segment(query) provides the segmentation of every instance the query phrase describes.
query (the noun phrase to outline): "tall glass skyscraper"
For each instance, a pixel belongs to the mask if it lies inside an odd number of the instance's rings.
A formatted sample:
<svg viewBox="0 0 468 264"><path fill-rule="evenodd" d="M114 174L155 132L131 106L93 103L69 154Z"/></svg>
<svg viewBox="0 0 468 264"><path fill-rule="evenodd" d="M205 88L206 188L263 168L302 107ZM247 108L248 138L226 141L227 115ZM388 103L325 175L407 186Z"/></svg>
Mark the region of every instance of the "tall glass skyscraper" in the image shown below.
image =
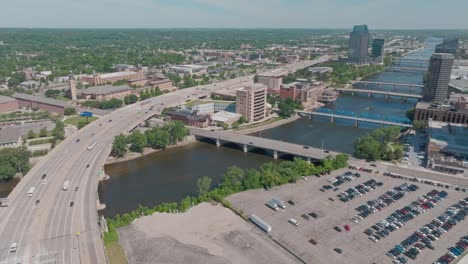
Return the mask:
<svg viewBox="0 0 468 264"><path fill-rule="evenodd" d="M365 63L368 55L368 49L370 34L367 25L356 25L350 35L348 54L349 61L355 63Z"/></svg>

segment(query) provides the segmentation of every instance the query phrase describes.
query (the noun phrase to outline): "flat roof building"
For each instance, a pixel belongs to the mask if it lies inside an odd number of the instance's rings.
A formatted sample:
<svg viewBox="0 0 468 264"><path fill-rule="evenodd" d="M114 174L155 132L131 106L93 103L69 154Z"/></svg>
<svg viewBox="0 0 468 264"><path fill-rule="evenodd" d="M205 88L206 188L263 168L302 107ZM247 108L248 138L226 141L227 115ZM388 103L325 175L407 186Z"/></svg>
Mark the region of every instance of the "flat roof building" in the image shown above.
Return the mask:
<svg viewBox="0 0 468 264"><path fill-rule="evenodd" d="M36 96L27 94L19 93L15 93L11 96L17 100L20 107L28 107L32 109L36 108L54 113L63 113L65 109L70 105L66 102L54 99Z"/></svg>
<svg viewBox="0 0 468 264"><path fill-rule="evenodd" d="M5 96L0 96L0 113L2 113L17 110L19 107L18 101L14 98Z"/></svg>
<svg viewBox="0 0 468 264"><path fill-rule="evenodd" d="M3 148L15 148L20 147L22 143L21 136L19 132L15 127L6 126L4 127L0 127L0 149Z"/></svg>
<svg viewBox="0 0 468 264"><path fill-rule="evenodd" d="M428 141L427 154L428 158L427 167L435 170L453 174L460 174L468 177L468 125L454 124L436 121L429 119L428 126Z"/></svg>
<svg viewBox="0 0 468 264"><path fill-rule="evenodd" d="M308 102L312 100L317 99L324 91L324 86L322 82L303 80L296 80L298 81L288 84L283 84L280 89L280 98L284 99L288 98L292 98L294 100L298 100L302 102Z"/></svg>
<svg viewBox="0 0 468 264"><path fill-rule="evenodd" d="M423 102L418 102L415 108L414 121L427 121L431 119L435 121L455 123L464 124L468 124L468 109L457 108L457 105L442 105L433 103Z"/></svg>
<svg viewBox="0 0 468 264"><path fill-rule="evenodd" d="M199 65L195 65L189 64L191 65L182 65L174 66L170 67L170 71L171 71L177 74L187 74L192 75L194 74L199 75L206 74L207 72L207 67L205 66Z"/></svg>
<svg viewBox="0 0 468 264"><path fill-rule="evenodd" d="M239 120L241 116L241 114L234 113L225 111L221 111L211 115L211 119L212 123L217 124L223 124L232 125L234 122Z"/></svg>
<svg viewBox="0 0 468 264"><path fill-rule="evenodd" d="M96 85L109 84L119 81L123 80L140 79L144 78L144 72L143 70L142 70L135 71L124 71L116 72L101 74L97 74L84 76L82 77L82 81L86 82L92 85Z"/></svg>
<svg viewBox="0 0 468 264"><path fill-rule="evenodd" d="M236 112L242 115L247 121L252 122L259 121L263 119L267 116L267 88L265 85L258 83L252 85L236 91Z"/></svg>
<svg viewBox="0 0 468 264"><path fill-rule="evenodd" d="M89 100L108 100L114 98L122 98L133 93L133 89L127 85L114 86L110 85L105 85L99 86L90 87L86 89L78 89L77 91L78 97Z"/></svg>

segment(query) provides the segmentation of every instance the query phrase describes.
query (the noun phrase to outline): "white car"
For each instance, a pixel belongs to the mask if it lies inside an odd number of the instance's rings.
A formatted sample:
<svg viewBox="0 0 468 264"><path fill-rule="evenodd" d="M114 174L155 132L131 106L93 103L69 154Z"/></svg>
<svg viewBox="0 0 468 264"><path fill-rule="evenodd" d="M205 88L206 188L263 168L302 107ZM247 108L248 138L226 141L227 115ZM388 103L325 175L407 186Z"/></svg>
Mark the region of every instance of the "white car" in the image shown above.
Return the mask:
<svg viewBox="0 0 468 264"><path fill-rule="evenodd" d="M289 221L288 222L296 226L300 225L298 224L300 223L296 220L292 218L291 218L287 220Z"/></svg>
<svg viewBox="0 0 468 264"><path fill-rule="evenodd" d="M46 182L45 178L42 182L42 184L46 184L47 180Z"/></svg>

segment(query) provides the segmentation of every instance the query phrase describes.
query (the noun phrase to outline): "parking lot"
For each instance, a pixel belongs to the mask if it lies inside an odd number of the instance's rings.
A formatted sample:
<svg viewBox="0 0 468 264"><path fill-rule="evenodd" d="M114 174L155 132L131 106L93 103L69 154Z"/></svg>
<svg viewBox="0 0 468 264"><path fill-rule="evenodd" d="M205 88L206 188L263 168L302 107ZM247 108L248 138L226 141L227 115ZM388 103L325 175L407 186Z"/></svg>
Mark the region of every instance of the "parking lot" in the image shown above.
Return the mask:
<svg viewBox="0 0 468 264"><path fill-rule="evenodd" d="M404 142L404 156L402 162L411 166L420 166L424 167L426 155L426 133L419 132L415 134L407 136Z"/></svg>
<svg viewBox="0 0 468 264"><path fill-rule="evenodd" d="M355 176L356 170L343 169L319 178L312 176L293 184L276 187L269 190L254 190L240 193L227 197L233 206L247 215L255 214L272 226L272 231L268 234L291 252L307 263L391 263L395 260L387 255L389 251L425 225L429 224L437 217L445 213L448 208L467 197L466 193L459 192L449 189L379 175L359 171L360 177L353 176L343 181L346 172L352 172ZM447 252L447 248L457 243L461 236L468 234L465 223L463 221L453 226L436 240L428 242L433 249L425 248L417 253L415 261L403 255L407 263L432 263ZM390 202L362 218L356 217L359 212L356 208L385 194L397 197ZM394 221L390 217L393 213L399 220L391 223L392 227L381 236L371 227L376 224L387 225L383 220ZM266 205L274 197L285 202L286 208L275 211ZM371 240L369 235L362 233L370 228L375 236L379 237L379 241L375 242ZM444 199L431 197L439 194L443 191L448 192ZM332 185L338 175L342 175L339 185ZM413 184L418 187L406 190ZM294 225L292 219L297 220L298 226ZM346 202L340 201L341 197L346 197ZM324 188L327 184L334 188ZM405 219L406 223L396 223ZM399 214L408 215L400 218ZM312 238L315 245L309 242ZM411 244L406 251L415 245ZM309 213L309 217L301 216ZM416 209L416 203L420 204ZM294 205L287 202L292 201Z"/></svg>

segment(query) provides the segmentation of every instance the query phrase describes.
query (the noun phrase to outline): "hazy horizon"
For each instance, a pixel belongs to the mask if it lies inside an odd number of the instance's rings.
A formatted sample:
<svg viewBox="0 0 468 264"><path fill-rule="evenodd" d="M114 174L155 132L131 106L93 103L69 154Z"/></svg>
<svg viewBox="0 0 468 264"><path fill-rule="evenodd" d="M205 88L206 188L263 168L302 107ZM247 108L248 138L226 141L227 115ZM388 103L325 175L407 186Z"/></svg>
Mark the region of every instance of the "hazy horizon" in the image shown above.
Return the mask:
<svg viewBox="0 0 468 264"><path fill-rule="evenodd" d="M327 1L309 0L192 0L135 0L131 1L121 0L15 0L2 3L2 15L0 19L1 28L49 28L74 29L213 29L348 29L357 24L368 24L370 29L395 30L468 29L468 17L465 13L468 8L468 2L461 0L452 0L448 3L434 0L414 0L410 1L396 0L331 0Z"/></svg>

